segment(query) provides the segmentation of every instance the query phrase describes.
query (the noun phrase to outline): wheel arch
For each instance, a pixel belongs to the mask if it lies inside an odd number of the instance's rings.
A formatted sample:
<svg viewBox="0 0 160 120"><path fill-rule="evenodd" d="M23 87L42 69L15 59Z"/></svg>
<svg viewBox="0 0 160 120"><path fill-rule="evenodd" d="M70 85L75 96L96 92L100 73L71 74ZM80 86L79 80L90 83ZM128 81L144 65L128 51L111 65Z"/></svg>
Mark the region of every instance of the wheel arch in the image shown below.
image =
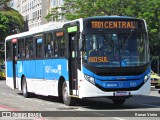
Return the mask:
<svg viewBox="0 0 160 120"><path fill-rule="evenodd" d="M21 91L22 89L22 85L23 79L25 76L26 75L22 74L21 79Z"/></svg>

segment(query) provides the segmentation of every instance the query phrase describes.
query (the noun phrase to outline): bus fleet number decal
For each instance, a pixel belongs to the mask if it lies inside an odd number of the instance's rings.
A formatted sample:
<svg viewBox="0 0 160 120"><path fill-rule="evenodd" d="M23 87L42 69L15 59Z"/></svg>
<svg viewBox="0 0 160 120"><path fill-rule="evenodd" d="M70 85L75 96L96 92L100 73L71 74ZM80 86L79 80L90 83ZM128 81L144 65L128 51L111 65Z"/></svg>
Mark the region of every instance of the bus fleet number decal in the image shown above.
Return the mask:
<svg viewBox="0 0 160 120"><path fill-rule="evenodd" d="M52 66L45 66L45 72L48 73L57 73L61 74L61 65L57 65L57 68L55 69L52 68Z"/></svg>

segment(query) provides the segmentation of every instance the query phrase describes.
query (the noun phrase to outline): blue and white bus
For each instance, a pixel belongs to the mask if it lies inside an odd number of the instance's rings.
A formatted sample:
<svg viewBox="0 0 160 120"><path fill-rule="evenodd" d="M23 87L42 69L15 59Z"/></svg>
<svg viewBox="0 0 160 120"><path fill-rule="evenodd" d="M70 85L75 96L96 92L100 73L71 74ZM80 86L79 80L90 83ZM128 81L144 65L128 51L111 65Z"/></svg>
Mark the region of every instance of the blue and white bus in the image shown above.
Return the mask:
<svg viewBox="0 0 160 120"><path fill-rule="evenodd" d="M5 41L6 59L5 57L6 65L6 84L15 90L17 88L23 92L24 97L28 97L32 94L35 94L47 96L57 96L61 98L66 105L74 105L77 98L81 99L91 97L105 97L111 99L116 104L123 104L125 100L135 95L141 95L150 93L150 60L148 32L145 20L132 17L116 16L99 16L97 17L83 18L63 23L50 23L36 27L27 32L12 35L7 37Z"/></svg>

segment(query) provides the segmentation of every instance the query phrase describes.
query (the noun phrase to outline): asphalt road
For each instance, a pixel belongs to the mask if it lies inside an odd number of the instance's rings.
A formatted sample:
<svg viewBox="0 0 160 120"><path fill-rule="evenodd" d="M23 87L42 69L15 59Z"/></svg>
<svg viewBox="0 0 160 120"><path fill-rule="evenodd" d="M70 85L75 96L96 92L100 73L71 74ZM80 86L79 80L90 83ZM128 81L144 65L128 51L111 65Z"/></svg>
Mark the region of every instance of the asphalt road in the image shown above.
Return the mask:
<svg viewBox="0 0 160 120"><path fill-rule="evenodd" d="M16 112L14 111L23 112L29 111L32 112L37 112L37 111L41 112L41 115L46 117L41 119L64 119L69 119L71 120L76 117L76 120L79 119L90 119L97 119L101 120L105 119L114 120L125 120L140 119L146 119L151 120L160 119L156 116L160 116L160 96L158 92L158 89L152 88L152 92L148 95L138 96L134 96L126 101L124 105L118 106L113 104L109 99L105 98L88 99L80 100L79 101L75 106L67 106L62 103L57 97L45 96L38 96L38 95L32 98L24 98L22 95L21 91L11 89L5 84L5 80L0 80L0 111L9 111ZM23 114L27 114L29 113L25 113Z"/></svg>

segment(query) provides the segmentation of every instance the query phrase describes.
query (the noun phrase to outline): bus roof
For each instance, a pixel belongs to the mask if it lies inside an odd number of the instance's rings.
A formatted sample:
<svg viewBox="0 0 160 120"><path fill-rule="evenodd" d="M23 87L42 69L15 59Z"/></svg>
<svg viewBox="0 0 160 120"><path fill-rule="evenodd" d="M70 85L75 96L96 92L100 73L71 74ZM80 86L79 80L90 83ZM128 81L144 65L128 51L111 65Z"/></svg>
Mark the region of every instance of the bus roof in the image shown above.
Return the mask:
<svg viewBox="0 0 160 120"><path fill-rule="evenodd" d="M52 22L50 23L49 23L42 25L32 28L28 31L27 32L23 32L21 33L8 36L7 36L5 40L10 40L11 39L18 38L26 36L33 35L37 33L46 32L52 30L57 29L62 27L64 23L62 22L53 22L55 23Z"/></svg>
<svg viewBox="0 0 160 120"><path fill-rule="evenodd" d="M111 19L138 19L138 18L126 16L121 16L113 15L111 16L96 16L85 18L80 18L75 20L64 22L53 22L38 26L30 29L29 31L20 33L18 34L11 35L6 37L5 41L6 39L6 41L9 40L16 38L21 38L21 37L33 35L39 33L46 32L52 30L59 29L57 28L62 28L64 24L65 24L77 21L77 20L80 21L83 19L85 20L90 19L99 19L104 18L108 19L106 18Z"/></svg>
<svg viewBox="0 0 160 120"><path fill-rule="evenodd" d="M85 18L88 19L95 19L93 18L98 19L104 18L109 19L140 19L138 18L127 16L123 16L113 15L111 16L96 16Z"/></svg>
<svg viewBox="0 0 160 120"><path fill-rule="evenodd" d="M42 25L31 28L29 31L16 34L12 35L6 37L5 41L10 40L16 38L21 38L21 37L33 35L39 33L46 32L52 30L58 29L63 27L63 25L69 23L82 20L82 18L78 18L80 19L71 20L73 21L59 22L52 22Z"/></svg>

